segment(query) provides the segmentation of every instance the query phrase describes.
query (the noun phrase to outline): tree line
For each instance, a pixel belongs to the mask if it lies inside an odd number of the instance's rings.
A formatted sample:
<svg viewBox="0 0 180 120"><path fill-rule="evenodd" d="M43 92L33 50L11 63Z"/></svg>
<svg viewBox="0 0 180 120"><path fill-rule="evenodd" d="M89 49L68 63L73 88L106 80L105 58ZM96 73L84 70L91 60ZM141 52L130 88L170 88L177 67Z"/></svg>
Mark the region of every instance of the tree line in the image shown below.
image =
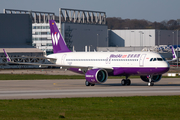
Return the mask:
<svg viewBox="0 0 180 120"><path fill-rule="evenodd" d="M108 29L153 29L170 30L180 30L180 20L165 20L161 22L151 22L146 20L130 19L123 19L119 17L108 17L110 18L106 18Z"/></svg>

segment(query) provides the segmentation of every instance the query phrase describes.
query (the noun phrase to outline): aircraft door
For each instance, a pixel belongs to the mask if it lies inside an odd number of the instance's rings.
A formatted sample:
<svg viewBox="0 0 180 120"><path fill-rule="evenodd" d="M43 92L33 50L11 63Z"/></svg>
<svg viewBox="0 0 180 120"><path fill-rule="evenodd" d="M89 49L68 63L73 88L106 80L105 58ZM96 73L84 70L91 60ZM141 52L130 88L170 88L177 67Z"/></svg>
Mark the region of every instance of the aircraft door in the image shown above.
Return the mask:
<svg viewBox="0 0 180 120"><path fill-rule="evenodd" d="M68 55L64 54L61 58L61 64L64 65L65 63L65 57Z"/></svg>
<svg viewBox="0 0 180 120"><path fill-rule="evenodd" d="M146 54L142 54L139 61L139 66L144 66L144 61Z"/></svg>
<svg viewBox="0 0 180 120"><path fill-rule="evenodd" d="M108 58L107 56L106 63L107 64L111 64L111 58Z"/></svg>

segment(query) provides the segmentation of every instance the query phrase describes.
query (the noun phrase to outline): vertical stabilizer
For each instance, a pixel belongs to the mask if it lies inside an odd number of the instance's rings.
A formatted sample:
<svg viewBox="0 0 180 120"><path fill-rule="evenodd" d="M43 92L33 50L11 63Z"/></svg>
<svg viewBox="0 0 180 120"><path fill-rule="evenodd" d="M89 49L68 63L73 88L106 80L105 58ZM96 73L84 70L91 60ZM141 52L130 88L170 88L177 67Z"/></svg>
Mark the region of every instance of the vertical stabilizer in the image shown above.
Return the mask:
<svg viewBox="0 0 180 120"><path fill-rule="evenodd" d="M54 20L49 20L50 29L51 33L51 36L53 48L53 52L56 53L71 52L68 48L59 30Z"/></svg>

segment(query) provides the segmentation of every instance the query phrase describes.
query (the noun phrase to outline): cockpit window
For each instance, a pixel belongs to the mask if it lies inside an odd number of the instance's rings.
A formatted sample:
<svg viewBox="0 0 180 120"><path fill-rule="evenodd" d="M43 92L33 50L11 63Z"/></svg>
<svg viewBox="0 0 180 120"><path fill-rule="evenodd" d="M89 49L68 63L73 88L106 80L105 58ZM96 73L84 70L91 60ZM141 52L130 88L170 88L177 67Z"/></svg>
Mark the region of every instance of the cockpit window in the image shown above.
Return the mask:
<svg viewBox="0 0 180 120"><path fill-rule="evenodd" d="M151 58L150 61L166 61L166 59L162 57L163 58Z"/></svg>
<svg viewBox="0 0 180 120"><path fill-rule="evenodd" d="M157 58L158 61L163 61L163 59L161 58Z"/></svg>

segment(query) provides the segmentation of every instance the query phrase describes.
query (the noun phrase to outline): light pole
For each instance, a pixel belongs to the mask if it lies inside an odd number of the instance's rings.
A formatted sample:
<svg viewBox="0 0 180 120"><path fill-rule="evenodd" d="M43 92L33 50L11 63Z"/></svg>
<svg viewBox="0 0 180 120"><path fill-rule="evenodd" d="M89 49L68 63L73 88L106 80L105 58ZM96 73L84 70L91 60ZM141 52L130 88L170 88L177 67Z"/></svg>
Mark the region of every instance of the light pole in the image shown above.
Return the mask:
<svg viewBox="0 0 180 120"><path fill-rule="evenodd" d="M178 67L178 50L179 52L178 47L178 29L177 32L177 69Z"/></svg>
<svg viewBox="0 0 180 120"><path fill-rule="evenodd" d="M90 47L93 45L89 45L89 53L90 51Z"/></svg>
<svg viewBox="0 0 180 120"><path fill-rule="evenodd" d="M173 36L173 44L172 44L174 47L174 32L172 32Z"/></svg>
<svg viewBox="0 0 180 120"><path fill-rule="evenodd" d="M144 33L145 32L139 31L140 35L140 44L141 48L143 45L143 41L142 36Z"/></svg>
<svg viewBox="0 0 180 120"><path fill-rule="evenodd" d="M98 40L99 34L97 34L97 49L98 47Z"/></svg>
<svg viewBox="0 0 180 120"><path fill-rule="evenodd" d="M158 39L158 48L160 44L160 33L161 31L159 29L158 34L159 32Z"/></svg>
<svg viewBox="0 0 180 120"><path fill-rule="evenodd" d="M132 45L135 45L133 44L134 43L134 39L132 40L132 37L131 37L131 39L130 39L130 47L132 42ZM131 31L131 33L133 33L133 38L134 38L134 31ZM131 35L132 36L132 35Z"/></svg>

